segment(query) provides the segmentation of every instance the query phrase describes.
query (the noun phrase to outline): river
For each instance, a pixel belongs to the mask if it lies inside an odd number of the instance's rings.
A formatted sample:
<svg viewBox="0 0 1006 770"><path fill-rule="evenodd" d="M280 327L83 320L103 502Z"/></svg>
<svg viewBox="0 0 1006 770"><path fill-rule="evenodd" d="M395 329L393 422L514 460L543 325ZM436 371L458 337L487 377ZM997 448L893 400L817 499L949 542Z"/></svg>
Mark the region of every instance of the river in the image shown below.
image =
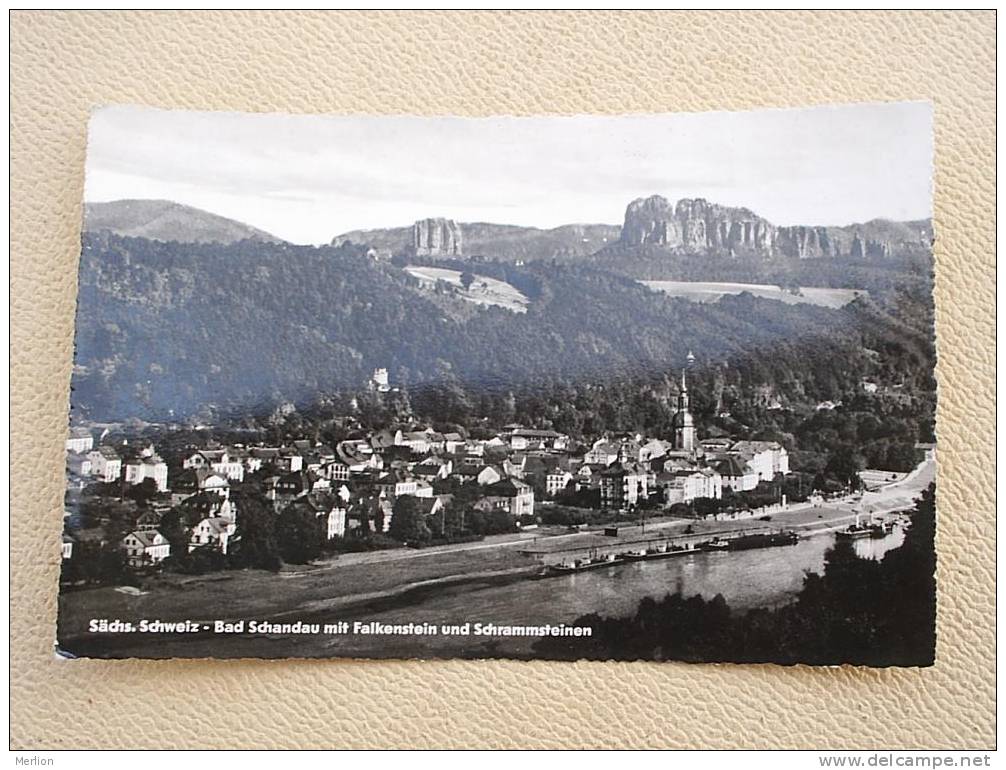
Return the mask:
<svg viewBox="0 0 1006 770"><path fill-rule="evenodd" d="M632 615L643 597L659 598L678 591L687 596L698 594L709 599L721 593L734 611L779 606L792 600L802 587L805 573L822 571L826 552L834 543L834 534L822 534L800 540L796 545L725 553L704 552L659 560L631 562L582 573L537 580L496 581L439 588L422 596L410 596L399 606L373 608L353 615L352 619L392 624L413 623L447 624L482 623L508 625L568 624L589 612L612 617ZM523 637L497 637L489 644L484 637L445 636L346 636L324 638L323 648L302 652L307 655L348 655L388 657L471 656L474 649L495 656L527 656L534 640ZM858 556L877 559L903 542L904 534L900 528L884 538L853 541ZM340 618L315 618L315 622L331 622ZM313 639L311 648L321 640Z"/></svg>

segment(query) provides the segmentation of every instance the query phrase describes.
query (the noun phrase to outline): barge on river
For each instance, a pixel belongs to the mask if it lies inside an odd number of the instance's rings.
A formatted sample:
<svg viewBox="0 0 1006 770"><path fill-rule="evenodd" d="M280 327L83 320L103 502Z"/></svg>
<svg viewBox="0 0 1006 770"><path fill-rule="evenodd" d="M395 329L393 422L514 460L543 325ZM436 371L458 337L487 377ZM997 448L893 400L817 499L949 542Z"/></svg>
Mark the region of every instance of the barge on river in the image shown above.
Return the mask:
<svg viewBox="0 0 1006 770"><path fill-rule="evenodd" d="M701 549L707 551L730 551L743 550L790 545L795 545L799 540L799 536L792 530L772 533L754 533L731 538L715 538L699 545Z"/></svg>
<svg viewBox="0 0 1006 770"><path fill-rule="evenodd" d="M542 577L556 576L609 567L629 562L641 561L687 555L702 552L745 550L796 544L800 537L792 531L762 533L744 534L729 538L716 537L711 540L683 545L660 543L647 548L640 548L617 554L611 553L564 561L554 564L546 565L537 576Z"/></svg>

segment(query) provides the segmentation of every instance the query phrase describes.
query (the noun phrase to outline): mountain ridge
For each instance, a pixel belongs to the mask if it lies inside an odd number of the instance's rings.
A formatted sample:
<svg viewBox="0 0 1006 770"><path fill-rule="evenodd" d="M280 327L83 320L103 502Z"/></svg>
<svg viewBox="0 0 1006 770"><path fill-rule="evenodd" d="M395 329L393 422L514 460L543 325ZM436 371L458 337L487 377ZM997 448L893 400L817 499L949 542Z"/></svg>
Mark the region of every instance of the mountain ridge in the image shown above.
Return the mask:
<svg viewBox="0 0 1006 770"><path fill-rule="evenodd" d="M730 207L698 198L683 198L673 203L661 195L634 199L626 208L622 225L592 224L567 224L548 229L481 222L458 222L444 218L419 220L412 226L348 231L332 238L332 246L348 242L371 246L377 256L485 257L516 261L578 257L633 256L653 256L654 250L672 255L684 255L773 259L880 259L896 256L915 256L929 251L933 235L931 219L900 221L882 218L844 225L776 225L745 207ZM416 230L450 233L450 249L439 250L427 239L417 244Z"/></svg>
<svg viewBox="0 0 1006 770"><path fill-rule="evenodd" d="M844 225L775 225L746 207L729 207L699 198L683 198L673 203L660 195L634 199L627 205L622 225L595 223L574 223L545 228L485 222L455 222L447 219L417 220L428 228L439 223L458 228L458 246L463 233L463 256L520 262L544 259L637 257L652 258L656 255L781 258L794 259L837 258L874 259L928 252L933 236L931 219L901 221L882 218ZM83 230L168 242L229 244L248 239L262 242L283 243L283 239L250 225L202 209L162 199L124 199L107 202L85 202ZM417 249L414 243L416 223L408 226L351 230L333 237L331 244L365 245L372 249L374 256L387 258L398 255L459 256L455 253L438 255L436 245Z"/></svg>
<svg viewBox="0 0 1006 770"><path fill-rule="evenodd" d="M140 237L163 242L198 243L218 243L227 244L249 239L263 242L282 243L283 239L245 223L198 208L163 199L121 199L107 202L85 202L83 228L85 232L107 231L121 236Z"/></svg>
<svg viewBox="0 0 1006 770"><path fill-rule="evenodd" d="M588 256L619 236L620 225L581 223L566 224L551 228L542 228L483 222L458 222L464 239L464 251L466 256L483 256L517 260L561 258ZM348 241L355 244L365 244L373 248L378 256L389 257L405 253L409 250L415 225L398 227L354 230L339 234L332 239L331 245L337 246Z"/></svg>

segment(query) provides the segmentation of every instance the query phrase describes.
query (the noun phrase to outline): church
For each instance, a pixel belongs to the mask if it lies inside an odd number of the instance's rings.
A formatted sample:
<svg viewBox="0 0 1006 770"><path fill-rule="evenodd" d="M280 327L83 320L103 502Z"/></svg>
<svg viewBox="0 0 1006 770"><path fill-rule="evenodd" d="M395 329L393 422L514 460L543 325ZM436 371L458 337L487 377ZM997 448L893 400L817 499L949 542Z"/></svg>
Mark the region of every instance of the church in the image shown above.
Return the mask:
<svg viewBox="0 0 1006 770"><path fill-rule="evenodd" d="M690 453L695 452L697 447L696 431L693 417L689 408L689 398L686 379L686 371L682 370L680 390L678 395L677 410L673 419L673 445L675 450Z"/></svg>
<svg viewBox="0 0 1006 770"><path fill-rule="evenodd" d="M584 457L585 462L606 467L598 475L602 508L627 510L634 508L659 490L664 506L688 502L700 498L721 499L725 489L740 492L752 490L760 483L790 473L787 450L776 441L738 441L725 437L700 441L691 407L687 378L688 369L694 362L694 356L689 352L686 366L682 370L669 441L654 440L644 444L642 436L623 438L618 444L607 437L600 438Z"/></svg>

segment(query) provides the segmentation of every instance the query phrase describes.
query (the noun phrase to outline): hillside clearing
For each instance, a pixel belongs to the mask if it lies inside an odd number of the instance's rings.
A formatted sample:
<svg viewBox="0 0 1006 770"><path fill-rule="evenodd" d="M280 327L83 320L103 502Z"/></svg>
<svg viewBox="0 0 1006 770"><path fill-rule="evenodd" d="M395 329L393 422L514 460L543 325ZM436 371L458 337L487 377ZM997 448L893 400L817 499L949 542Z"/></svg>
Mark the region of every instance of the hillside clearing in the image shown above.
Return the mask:
<svg viewBox="0 0 1006 770"><path fill-rule="evenodd" d="M789 304L809 304L836 309L844 306L861 296L868 296L868 291L853 289L801 287L794 291L775 285L738 283L671 281L639 281L644 285L651 289L663 292L669 296L684 298L699 303L714 302L729 294L735 295L747 292L757 297L776 300Z"/></svg>
<svg viewBox="0 0 1006 770"><path fill-rule="evenodd" d="M464 289L461 280L461 271L423 266L410 266L404 268L406 272L418 279L426 286L432 288L441 280L455 289L457 296L469 302L485 306L497 306L519 313L526 313L529 298L512 285L499 280L475 274L475 279L468 289Z"/></svg>

